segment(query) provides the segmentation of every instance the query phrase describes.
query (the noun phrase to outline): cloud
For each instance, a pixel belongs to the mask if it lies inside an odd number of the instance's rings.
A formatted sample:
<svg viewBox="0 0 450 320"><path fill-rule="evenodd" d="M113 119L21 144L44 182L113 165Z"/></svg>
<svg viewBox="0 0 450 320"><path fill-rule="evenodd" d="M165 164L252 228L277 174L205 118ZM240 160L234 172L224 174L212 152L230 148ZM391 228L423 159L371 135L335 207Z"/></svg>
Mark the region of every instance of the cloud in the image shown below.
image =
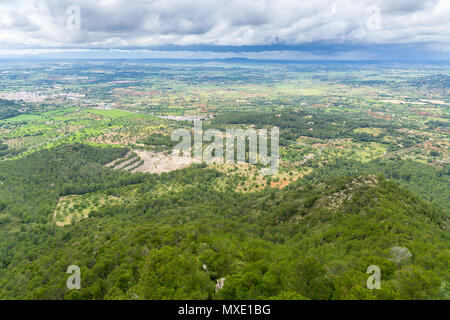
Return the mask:
<svg viewBox="0 0 450 320"><path fill-rule="evenodd" d="M307 1L285 0L158 0L152 1L132 0L19 0L15 1L0 1L0 50L51 49L59 48L74 49L159 49L170 46L206 46L210 47L227 46L233 47L248 46L296 46L314 43L343 44L349 46L350 53L342 54L349 57L360 49L351 47L378 45L414 45L418 48L449 53L450 46L450 0L363 0L359 1L345 0L321 0ZM66 23L71 15L67 10L70 5L79 6L81 15L81 29L71 30Z"/></svg>

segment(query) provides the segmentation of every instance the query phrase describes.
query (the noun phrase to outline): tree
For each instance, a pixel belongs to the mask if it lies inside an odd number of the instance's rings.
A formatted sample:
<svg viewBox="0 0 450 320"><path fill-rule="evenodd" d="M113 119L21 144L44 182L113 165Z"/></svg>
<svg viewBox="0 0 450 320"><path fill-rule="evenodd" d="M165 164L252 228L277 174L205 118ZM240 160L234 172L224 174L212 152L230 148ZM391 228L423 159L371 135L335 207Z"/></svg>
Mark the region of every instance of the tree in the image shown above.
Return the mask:
<svg viewBox="0 0 450 320"><path fill-rule="evenodd" d="M408 266L401 270L397 271L396 275L396 279L395 283L397 288L400 293L402 299L429 299L436 295L439 291L440 282L437 278L432 272L426 271L420 267L412 266Z"/></svg>
<svg viewBox="0 0 450 320"><path fill-rule="evenodd" d="M315 257L309 256L308 257L302 258L292 264L289 268L290 269L287 274L287 279L285 276L285 283L288 288L292 288L297 292L306 297L312 299L328 299L331 293L331 287L326 277L326 272L321 263Z"/></svg>
<svg viewBox="0 0 450 320"><path fill-rule="evenodd" d="M394 261L399 267L400 270L403 264L407 262L412 255L406 247L401 247L397 246L391 248L392 261Z"/></svg>

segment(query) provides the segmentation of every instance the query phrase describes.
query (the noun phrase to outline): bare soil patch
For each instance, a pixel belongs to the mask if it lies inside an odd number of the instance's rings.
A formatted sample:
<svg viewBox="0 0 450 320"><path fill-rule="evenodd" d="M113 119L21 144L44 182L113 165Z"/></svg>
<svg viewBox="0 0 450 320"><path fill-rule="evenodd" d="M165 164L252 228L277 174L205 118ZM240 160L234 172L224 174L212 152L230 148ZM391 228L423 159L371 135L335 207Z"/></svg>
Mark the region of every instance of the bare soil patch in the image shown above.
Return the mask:
<svg viewBox="0 0 450 320"><path fill-rule="evenodd" d="M191 157L175 156L170 154L160 153L149 151L133 150L144 162L142 165L132 170L131 172L139 172L156 173L169 172L175 170L181 169L187 167L191 165L192 161Z"/></svg>

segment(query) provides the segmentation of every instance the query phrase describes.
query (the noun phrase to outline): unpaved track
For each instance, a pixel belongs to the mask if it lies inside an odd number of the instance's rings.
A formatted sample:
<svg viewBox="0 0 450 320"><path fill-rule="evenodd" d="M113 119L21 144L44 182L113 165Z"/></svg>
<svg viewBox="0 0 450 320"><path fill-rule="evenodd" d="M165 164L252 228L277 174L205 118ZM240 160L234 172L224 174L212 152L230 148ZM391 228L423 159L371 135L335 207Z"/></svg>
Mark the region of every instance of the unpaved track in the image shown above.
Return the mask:
<svg viewBox="0 0 450 320"><path fill-rule="evenodd" d="M114 169L118 169L117 170L126 168L130 163L136 160L136 157L134 157L114 167Z"/></svg>
<svg viewBox="0 0 450 320"><path fill-rule="evenodd" d="M128 152L124 157L116 159L106 164L105 166L110 167L114 167L116 162L122 159L124 159L131 155L131 152Z"/></svg>

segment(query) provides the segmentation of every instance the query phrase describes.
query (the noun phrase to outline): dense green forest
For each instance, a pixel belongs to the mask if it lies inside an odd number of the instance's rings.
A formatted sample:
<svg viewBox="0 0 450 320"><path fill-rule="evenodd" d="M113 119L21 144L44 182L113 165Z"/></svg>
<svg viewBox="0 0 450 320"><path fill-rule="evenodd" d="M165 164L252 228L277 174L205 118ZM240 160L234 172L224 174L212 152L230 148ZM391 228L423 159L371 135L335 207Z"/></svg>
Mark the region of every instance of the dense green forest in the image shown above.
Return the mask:
<svg viewBox="0 0 450 320"><path fill-rule="evenodd" d="M153 146L154 149L158 151L164 150L171 149L178 143L173 141L172 141L170 136L166 136L161 134L155 134L151 135L147 136L149 137L144 138L139 141L140 142L148 146Z"/></svg>
<svg viewBox="0 0 450 320"><path fill-rule="evenodd" d="M0 299L313 299L448 299L450 294L449 283L450 240L447 208L438 207L433 202L447 203L448 172L435 171L429 172L408 162L370 162L359 168L350 162L339 161L279 190L267 188L254 193L238 193L232 184L222 191L215 187L225 174L201 165L162 174L132 174L126 171L115 171L103 165L127 154L127 149L74 144L40 151L16 160L3 161L0 165ZM59 197L109 196L117 202L99 203L91 209L88 217L59 228L52 219ZM81 267L81 290L68 290L66 286L68 275L65 271L70 264ZM368 290L366 286L368 265L378 265L381 270L381 290ZM225 277L224 288L216 293L215 283ZM405 248L410 255L398 257L397 247Z"/></svg>
<svg viewBox="0 0 450 320"><path fill-rule="evenodd" d="M13 101L6 100L2 99L0 99L0 120L3 119L12 117L18 115L20 112L18 110L20 107L20 105Z"/></svg>
<svg viewBox="0 0 450 320"><path fill-rule="evenodd" d="M366 163L339 158L316 170L305 178L307 180L311 182L322 179L325 177L331 177L340 175L373 174L381 174L385 177L395 181L400 185L410 190L416 194L433 203L446 213L447 217L450 215L450 195L449 191L450 183L450 166L446 165L441 169L437 169L428 165L409 160L393 159L376 159L370 162Z"/></svg>
<svg viewBox="0 0 450 320"><path fill-rule="evenodd" d="M399 127L398 125L377 119L373 119L366 115L328 114L311 109L307 111L299 110L289 110L277 112L252 112L224 113L211 121L211 127L225 127L226 125L249 124L253 124L258 127L271 126L276 126L280 128L282 134L281 137L288 140L294 140L300 135L309 136L322 139L345 138L351 137L360 141L381 141L384 135L375 136L363 134L355 134L352 130L362 127L382 127L391 130ZM314 131L310 131L308 123L314 123Z"/></svg>
<svg viewBox="0 0 450 320"><path fill-rule="evenodd" d="M123 171L112 171L102 165L128 153L126 148L96 148L81 144L74 145L64 145L58 148L35 153L29 156L13 161L5 161L0 164L0 205L2 216L17 219L21 222L38 222L45 223L51 221L53 209L59 197L70 194L81 194L115 186L120 186L141 181L141 176L137 175L132 176Z"/></svg>

